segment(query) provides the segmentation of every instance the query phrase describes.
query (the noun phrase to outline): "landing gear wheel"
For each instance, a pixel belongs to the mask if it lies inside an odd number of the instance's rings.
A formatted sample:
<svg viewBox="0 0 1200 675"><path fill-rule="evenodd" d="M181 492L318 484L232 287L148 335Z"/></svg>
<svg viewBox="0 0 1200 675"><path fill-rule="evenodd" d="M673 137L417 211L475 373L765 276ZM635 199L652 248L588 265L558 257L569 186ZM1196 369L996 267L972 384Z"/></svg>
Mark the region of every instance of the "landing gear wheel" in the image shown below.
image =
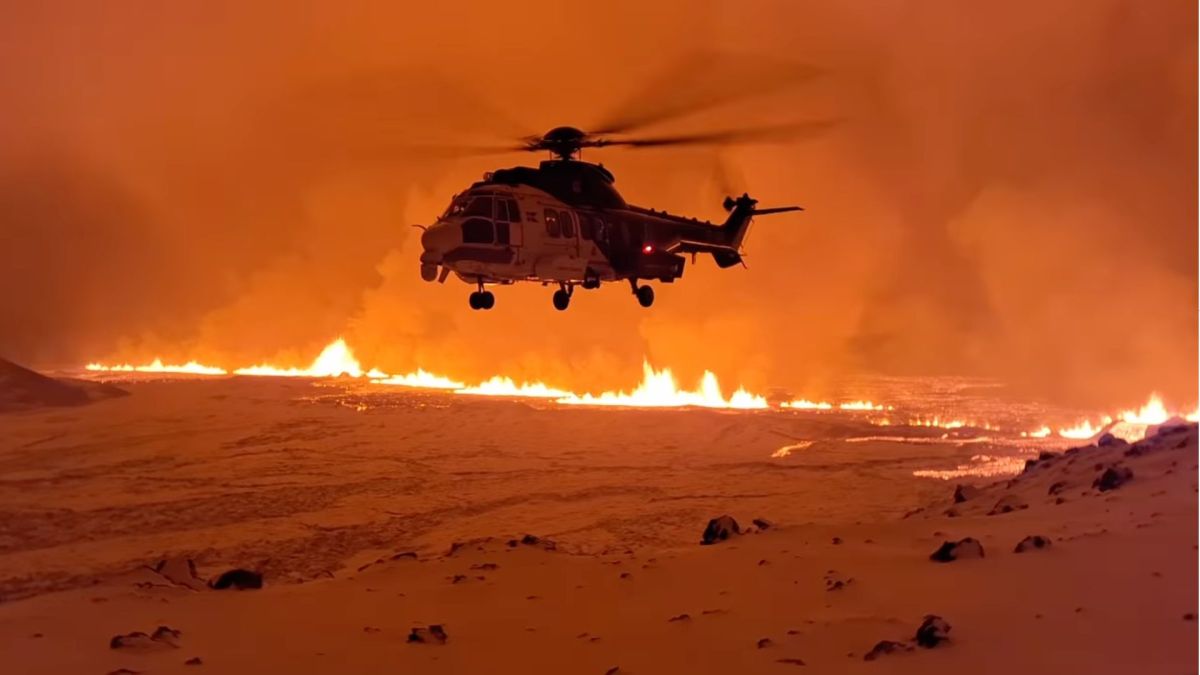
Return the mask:
<svg viewBox="0 0 1200 675"><path fill-rule="evenodd" d="M472 292L469 297L469 305L473 310L477 310L482 308L481 299L481 292Z"/></svg>
<svg viewBox="0 0 1200 675"><path fill-rule="evenodd" d="M639 304L643 307L650 307L654 301L654 292L652 287L648 286L639 286L635 292Z"/></svg>
<svg viewBox="0 0 1200 675"><path fill-rule="evenodd" d="M479 301L480 309L489 310L495 306L495 297L493 293L489 291L484 291L480 293Z"/></svg>
<svg viewBox="0 0 1200 675"><path fill-rule="evenodd" d="M552 300L556 310L563 311L568 308L570 301L570 294L566 291L561 289L554 292Z"/></svg>

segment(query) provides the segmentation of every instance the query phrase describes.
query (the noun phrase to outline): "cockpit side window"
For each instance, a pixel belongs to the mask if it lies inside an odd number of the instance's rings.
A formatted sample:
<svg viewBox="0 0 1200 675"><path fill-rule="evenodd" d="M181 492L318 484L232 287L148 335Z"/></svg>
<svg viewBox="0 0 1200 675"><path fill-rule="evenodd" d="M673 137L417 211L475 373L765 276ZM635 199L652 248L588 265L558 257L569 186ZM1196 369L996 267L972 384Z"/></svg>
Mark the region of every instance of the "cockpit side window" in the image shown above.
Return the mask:
<svg viewBox="0 0 1200 675"><path fill-rule="evenodd" d="M561 230L558 218L558 212L552 209L545 209L544 216L545 214L546 228L547 234L551 237L557 238L561 236Z"/></svg>
<svg viewBox="0 0 1200 675"><path fill-rule="evenodd" d="M513 199L507 199L509 218L510 222L517 223L521 222L520 211L517 202Z"/></svg>
<svg viewBox="0 0 1200 675"><path fill-rule="evenodd" d="M478 216L488 218L492 218L492 198L488 196L473 197L470 202L466 207L462 215L469 216Z"/></svg>
<svg viewBox="0 0 1200 675"><path fill-rule="evenodd" d="M579 213L579 229L581 238L585 240L591 240L594 238L595 222L592 215L585 213Z"/></svg>

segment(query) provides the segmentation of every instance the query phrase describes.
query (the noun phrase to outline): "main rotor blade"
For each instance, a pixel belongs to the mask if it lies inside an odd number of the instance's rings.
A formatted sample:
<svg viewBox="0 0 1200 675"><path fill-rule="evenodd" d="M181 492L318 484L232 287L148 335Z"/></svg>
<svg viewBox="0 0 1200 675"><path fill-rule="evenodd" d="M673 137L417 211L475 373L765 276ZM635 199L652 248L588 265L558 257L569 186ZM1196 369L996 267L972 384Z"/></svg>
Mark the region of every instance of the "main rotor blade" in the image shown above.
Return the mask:
<svg viewBox="0 0 1200 675"><path fill-rule="evenodd" d="M693 146L706 145L718 145L763 142L781 140L797 140L816 137L839 124L840 120L829 120L813 121L746 129L723 130L711 132L627 139L596 139L585 144L597 147L614 146L622 146L640 148L689 145Z"/></svg>
<svg viewBox="0 0 1200 675"><path fill-rule="evenodd" d="M628 133L640 128L688 115L741 99L768 94L814 78L822 72L819 68L806 64L782 62L700 51L690 56L649 83L588 132L596 134Z"/></svg>

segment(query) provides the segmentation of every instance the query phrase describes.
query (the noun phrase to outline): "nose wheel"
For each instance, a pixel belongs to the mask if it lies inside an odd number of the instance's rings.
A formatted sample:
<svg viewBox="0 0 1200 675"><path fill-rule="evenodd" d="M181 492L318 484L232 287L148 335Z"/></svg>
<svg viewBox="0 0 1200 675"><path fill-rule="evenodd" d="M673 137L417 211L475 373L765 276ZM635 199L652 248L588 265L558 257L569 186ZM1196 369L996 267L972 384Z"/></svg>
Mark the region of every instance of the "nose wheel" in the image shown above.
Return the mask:
<svg viewBox="0 0 1200 675"><path fill-rule="evenodd" d="M495 298L493 293L489 291L477 291L470 294L469 299L469 304L472 309L477 310L489 310L495 305Z"/></svg>

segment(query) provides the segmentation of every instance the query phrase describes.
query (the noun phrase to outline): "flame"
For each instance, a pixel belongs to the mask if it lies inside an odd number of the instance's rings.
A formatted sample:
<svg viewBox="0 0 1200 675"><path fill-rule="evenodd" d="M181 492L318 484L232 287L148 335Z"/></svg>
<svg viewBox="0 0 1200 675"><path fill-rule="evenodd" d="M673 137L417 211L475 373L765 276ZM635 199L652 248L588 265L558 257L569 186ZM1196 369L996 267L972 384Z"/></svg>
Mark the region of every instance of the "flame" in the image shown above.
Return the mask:
<svg viewBox="0 0 1200 675"><path fill-rule="evenodd" d="M961 420L944 420L936 416L928 419L911 419L907 422L908 426L924 427L948 429L956 429L968 426L968 422Z"/></svg>
<svg viewBox="0 0 1200 675"><path fill-rule="evenodd" d="M338 338L322 351L308 368L290 368L284 369L264 364L237 369L233 372L238 375L286 377L337 377L341 376L360 377L366 374L371 377L384 378L388 375L374 369L367 373L363 371L359 363L346 343L342 338Z"/></svg>
<svg viewBox="0 0 1200 675"><path fill-rule="evenodd" d="M510 377L495 376L475 387L460 387L455 393L473 395L542 398L561 398L575 396L570 392L552 388L540 382L516 384Z"/></svg>
<svg viewBox="0 0 1200 675"><path fill-rule="evenodd" d="M1059 430L1058 435L1064 438L1079 440L1089 439L1098 434L1102 427L1093 427L1089 421L1086 420L1074 426Z"/></svg>
<svg viewBox="0 0 1200 675"><path fill-rule="evenodd" d="M372 377L371 382L377 384L394 385L430 389L448 389L459 390L465 388L465 384L448 378L430 373L422 369L405 375L389 376L385 373L373 370L368 374Z"/></svg>
<svg viewBox="0 0 1200 675"><path fill-rule="evenodd" d="M766 409L769 405L764 397L751 394L740 388L728 399L724 398L715 375L708 370L704 373L698 389L693 391L680 390L669 368L656 372L648 362L643 362L643 382L633 391L628 393L606 391L597 396L587 393L581 395L571 393L556 400L560 403L574 405L618 406L641 407L686 407L690 406L714 408L749 409Z"/></svg>
<svg viewBox="0 0 1200 675"><path fill-rule="evenodd" d="M99 363L90 363L85 366L86 370L96 372L133 372L187 374L208 375L226 375L227 371L217 367L203 365L193 360L181 365L164 364L161 359L156 359L148 364L136 366L127 363L123 364L107 366Z"/></svg>
<svg viewBox="0 0 1200 675"><path fill-rule="evenodd" d="M885 406L881 404L876 404L870 401L854 401L841 403L837 406L842 410L853 411L874 411L891 410L892 406Z"/></svg>
<svg viewBox="0 0 1200 675"><path fill-rule="evenodd" d="M833 408L833 404L826 402L816 402L804 399L798 399L788 402L784 402L780 404L780 408L786 408L804 410L829 410Z"/></svg>
<svg viewBox="0 0 1200 675"><path fill-rule="evenodd" d="M1157 394L1152 394L1146 405L1135 411L1130 410L1124 411L1118 417L1127 423L1152 425L1161 424L1167 421L1171 416L1166 409L1163 403Z"/></svg>
<svg viewBox="0 0 1200 675"><path fill-rule="evenodd" d="M1020 434L1024 437L1039 438L1045 438L1051 435L1052 431L1049 426L1043 426L1036 430L1031 432L1023 432Z"/></svg>

